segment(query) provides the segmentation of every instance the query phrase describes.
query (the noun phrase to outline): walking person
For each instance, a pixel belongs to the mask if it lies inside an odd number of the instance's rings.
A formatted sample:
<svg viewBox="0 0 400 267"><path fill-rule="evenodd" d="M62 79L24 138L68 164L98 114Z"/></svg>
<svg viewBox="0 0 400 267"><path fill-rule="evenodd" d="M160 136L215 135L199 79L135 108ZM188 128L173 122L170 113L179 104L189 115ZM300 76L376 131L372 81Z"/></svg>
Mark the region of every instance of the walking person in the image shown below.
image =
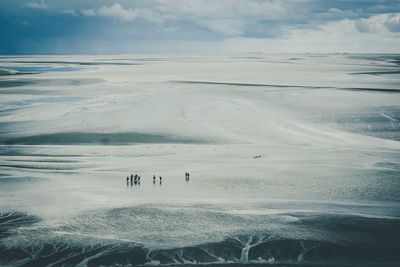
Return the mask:
<svg viewBox="0 0 400 267"><path fill-rule="evenodd" d="M159 180L160 186L162 183L162 178L163 177L159 176Z"/></svg>
<svg viewBox="0 0 400 267"><path fill-rule="evenodd" d="M157 183L156 182L156 177L157 176L153 175L153 184Z"/></svg>

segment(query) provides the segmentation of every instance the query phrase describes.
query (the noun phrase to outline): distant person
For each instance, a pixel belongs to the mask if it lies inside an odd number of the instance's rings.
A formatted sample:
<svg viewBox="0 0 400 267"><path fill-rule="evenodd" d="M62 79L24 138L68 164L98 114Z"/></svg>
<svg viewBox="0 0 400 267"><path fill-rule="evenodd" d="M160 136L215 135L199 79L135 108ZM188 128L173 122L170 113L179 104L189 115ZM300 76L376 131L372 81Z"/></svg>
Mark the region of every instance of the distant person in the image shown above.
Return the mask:
<svg viewBox="0 0 400 267"><path fill-rule="evenodd" d="M187 181L189 181L190 175L188 171L187 174Z"/></svg>
<svg viewBox="0 0 400 267"><path fill-rule="evenodd" d="M156 177L157 176L153 175L153 184L157 183L156 182Z"/></svg>
<svg viewBox="0 0 400 267"><path fill-rule="evenodd" d="M126 182L129 183L129 174L126 178Z"/></svg>
<svg viewBox="0 0 400 267"><path fill-rule="evenodd" d="M132 185L133 181L133 174L131 174L130 177L130 182Z"/></svg>
<svg viewBox="0 0 400 267"><path fill-rule="evenodd" d="M162 184L162 178L163 177L159 176L159 183Z"/></svg>

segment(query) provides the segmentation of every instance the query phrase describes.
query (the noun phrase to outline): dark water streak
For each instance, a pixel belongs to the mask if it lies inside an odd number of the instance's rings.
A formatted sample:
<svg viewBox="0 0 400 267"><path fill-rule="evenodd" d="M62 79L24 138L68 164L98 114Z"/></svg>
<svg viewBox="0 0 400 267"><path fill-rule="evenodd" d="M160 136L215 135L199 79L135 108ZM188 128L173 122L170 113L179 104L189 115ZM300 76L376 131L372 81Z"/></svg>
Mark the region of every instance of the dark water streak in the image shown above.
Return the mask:
<svg viewBox="0 0 400 267"><path fill-rule="evenodd" d="M335 90L356 91L376 92L389 93L400 93L400 89L394 88L380 88L358 87L337 87L315 86L289 85L279 84L270 84L248 83L242 83L222 82L200 81L171 81L169 82L178 83L190 84L211 85L233 86L248 87L261 87L284 88L291 89L295 88L301 90L322 90L320 89L327 90ZM276 91L282 91L280 90L273 90Z"/></svg>
<svg viewBox="0 0 400 267"><path fill-rule="evenodd" d="M15 145L19 144L28 145L65 145L88 144L115 145L122 145L138 143L168 143L191 144L195 144L206 143L206 141L187 137L181 137L159 134L145 133L129 132L107 133L70 132L63 132L61 133L56 133L42 134L12 138L4 138L0 139L0 144L9 145Z"/></svg>

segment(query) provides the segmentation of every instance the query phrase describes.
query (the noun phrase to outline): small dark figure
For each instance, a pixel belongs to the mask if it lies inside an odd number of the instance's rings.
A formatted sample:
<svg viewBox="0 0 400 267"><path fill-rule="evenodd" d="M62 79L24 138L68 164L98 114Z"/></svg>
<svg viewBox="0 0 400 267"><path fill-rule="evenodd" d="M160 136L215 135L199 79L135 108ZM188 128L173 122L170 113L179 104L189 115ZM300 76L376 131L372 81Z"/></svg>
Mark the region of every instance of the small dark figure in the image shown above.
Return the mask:
<svg viewBox="0 0 400 267"><path fill-rule="evenodd" d="M162 178L163 177L159 176L159 180L160 182L158 183L162 184Z"/></svg>
<svg viewBox="0 0 400 267"><path fill-rule="evenodd" d="M129 183L129 174L126 178L126 182Z"/></svg>
<svg viewBox="0 0 400 267"><path fill-rule="evenodd" d="M130 177L130 181L132 185L133 179L133 175L131 173Z"/></svg>
<svg viewBox="0 0 400 267"><path fill-rule="evenodd" d="M140 181L141 177L139 176L137 176L137 180L140 184Z"/></svg>
<svg viewBox="0 0 400 267"><path fill-rule="evenodd" d="M156 177L157 176L153 175L153 184L157 183L156 182Z"/></svg>
<svg viewBox="0 0 400 267"><path fill-rule="evenodd" d="M189 181L190 175L191 174L187 173L187 181Z"/></svg>

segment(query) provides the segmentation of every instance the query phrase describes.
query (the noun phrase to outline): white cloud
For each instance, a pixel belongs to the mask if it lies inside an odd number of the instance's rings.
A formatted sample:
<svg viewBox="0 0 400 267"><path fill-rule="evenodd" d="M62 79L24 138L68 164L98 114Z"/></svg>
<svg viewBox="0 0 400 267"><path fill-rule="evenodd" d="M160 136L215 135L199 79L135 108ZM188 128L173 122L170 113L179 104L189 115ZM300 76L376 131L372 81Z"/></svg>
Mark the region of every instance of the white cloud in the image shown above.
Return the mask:
<svg viewBox="0 0 400 267"><path fill-rule="evenodd" d="M257 24L269 22L275 22L287 18L292 18L296 12L296 5L290 5L284 1L234 0L222 0L218 1L210 0L199 0L195 1L179 0L155 0L157 10L163 14L172 14L177 20L189 22L223 35L228 36L241 36L245 34L249 27L263 27Z"/></svg>
<svg viewBox="0 0 400 267"><path fill-rule="evenodd" d="M177 14L184 17L194 17L213 19L226 19L233 18L254 17L252 18L260 17L267 18L272 20L289 16L294 10L293 5L288 5L288 3L283 1L265 1L243 0L222 0L218 1L210 0L199 0L195 1L179 0L157 0L158 7L166 12Z"/></svg>
<svg viewBox="0 0 400 267"><path fill-rule="evenodd" d="M95 16L112 17L120 19L122 21L131 21L138 17L137 11L133 9L129 8L128 9L124 9L120 4L117 3L111 6L103 6L96 9L85 9L81 10L81 14L85 16L91 17Z"/></svg>
<svg viewBox="0 0 400 267"><path fill-rule="evenodd" d="M109 6L102 6L96 9L87 9L81 10L81 14L85 16L97 16L110 17L118 19L124 22L129 22L134 20L138 18L142 18L155 24L160 25L167 19L172 20L177 19L173 16L168 14L161 14L152 10L153 9L149 9L141 8L143 9L135 8L125 8L117 2L116 4Z"/></svg>
<svg viewBox="0 0 400 267"><path fill-rule="evenodd" d="M48 9L49 7L49 6L45 1L42 1L38 2L30 2L25 4L25 6L30 8L37 9Z"/></svg>
<svg viewBox="0 0 400 267"><path fill-rule="evenodd" d="M399 40L394 33L390 35L387 31L362 33L356 29L354 20L345 19L340 21L327 23L315 29L286 29L284 37L270 39L254 38L231 38L224 40L221 44L221 50L234 53L247 52L290 53L300 53L311 52L320 53L343 52L398 52ZM374 18L371 20L378 20L378 18Z"/></svg>
<svg viewBox="0 0 400 267"><path fill-rule="evenodd" d="M69 15L76 16L78 15L75 10L71 9L65 9L67 10L63 10L61 13Z"/></svg>
<svg viewBox="0 0 400 267"><path fill-rule="evenodd" d="M113 17L121 19L123 21L131 21L138 17L138 16L137 12L133 9L129 8L128 9L124 9L120 4L117 3L109 7L107 6L103 6L98 9L97 10L97 14L100 16Z"/></svg>
<svg viewBox="0 0 400 267"><path fill-rule="evenodd" d="M359 32L366 33L378 33L387 32L388 34L392 33L396 33L400 32L400 13L393 13L391 14L381 14L372 16L365 18L359 19L355 21L355 27Z"/></svg>
<svg viewBox="0 0 400 267"><path fill-rule="evenodd" d="M354 10L344 10L327 5L325 10L314 12L311 0L286 1L268 0L263 1L257 0L198 0L194 1L182 0L152 0L141 5L130 5L129 2L124 2L125 7L119 3L88 9L81 10L80 14L87 16L97 16L113 18L125 22L131 22L139 18L146 20L156 25L152 30L167 32L169 28L177 32L181 29L185 30L185 26L205 28L226 37L241 37L245 36L257 38L279 38L288 28L315 28L325 24L346 19L355 19L354 27L360 32L364 33L385 31L400 32L400 21L398 17L385 14L376 15L369 17L362 16L359 20Z"/></svg>

